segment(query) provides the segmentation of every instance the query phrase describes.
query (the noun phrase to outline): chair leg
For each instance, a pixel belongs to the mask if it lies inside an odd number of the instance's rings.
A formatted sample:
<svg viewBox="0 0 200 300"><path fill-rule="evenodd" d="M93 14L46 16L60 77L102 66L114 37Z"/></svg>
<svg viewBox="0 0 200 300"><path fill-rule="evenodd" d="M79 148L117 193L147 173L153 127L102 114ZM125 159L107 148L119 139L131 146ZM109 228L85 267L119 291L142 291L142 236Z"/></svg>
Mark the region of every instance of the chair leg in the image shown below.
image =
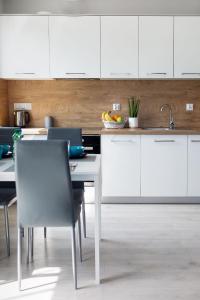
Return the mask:
<svg viewBox="0 0 200 300"><path fill-rule="evenodd" d="M81 228L80 215L78 218L78 235L79 249L80 260L82 263L82 239Z"/></svg>
<svg viewBox="0 0 200 300"><path fill-rule="evenodd" d="M8 208L6 204L4 207L4 213L5 225L6 241L7 251L7 255L10 256L10 240L9 225L8 212Z"/></svg>
<svg viewBox="0 0 200 300"><path fill-rule="evenodd" d="M21 270L21 228L18 228L18 245L17 250L18 248L17 257L17 262L18 278L18 286L20 292L21 289L21 281L22 277Z"/></svg>
<svg viewBox="0 0 200 300"><path fill-rule="evenodd" d="M82 216L83 226L83 230L84 238L86 238L86 220L85 205L85 199L83 199L82 206Z"/></svg>
<svg viewBox="0 0 200 300"><path fill-rule="evenodd" d="M34 248L34 230L35 229L31 228L31 262L33 262Z"/></svg>
<svg viewBox="0 0 200 300"><path fill-rule="evenodd" d="M30 260L30 254L31 240L31 228L28 228L27 243L27 264L29 264Z"/></svg>
<svg viewBox="0 0 200 300"><path fill-rule="evenodd" d="M74 284L75 289L77 289L77 268L76 253L76 247L75 232L75 226L72 226L71 230L71 234L72 248L72 268L73 272Z"/></svg>
<svg viewBox="0 0 200 300"><path fill-rule="evenodd" d="M47 236L47 229L48 228L44 227L44 236L45 240Z"/></svg>
<svg viewBox="0 0 200 300"><path fill-rule="evenodd" d="M23 238L24 238L24 228L21 228L20 231Z"/></svg>

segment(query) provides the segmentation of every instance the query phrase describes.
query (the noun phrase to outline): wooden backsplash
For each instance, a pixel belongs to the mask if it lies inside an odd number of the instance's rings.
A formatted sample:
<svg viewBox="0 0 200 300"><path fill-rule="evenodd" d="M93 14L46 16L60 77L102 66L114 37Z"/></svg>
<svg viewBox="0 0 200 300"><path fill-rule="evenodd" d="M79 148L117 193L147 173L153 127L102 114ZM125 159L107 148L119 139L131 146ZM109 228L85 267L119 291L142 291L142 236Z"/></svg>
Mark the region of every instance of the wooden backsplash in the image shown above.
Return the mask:
<svg viewBox="0 0 200 300"><path fill-rule="evenodd" d="M8 88L7 83L6 81L0 80L0 126L3 126L8 125Z"/></svg>
<svg viewBox="0 0 200 300"><path fill-rule="evenodd" d="M141 97L141 107L139 117L139 126L168 126L168 112L160 112L160 106L165 103L170 103L173 107L175 122L177 127L186 127L191 128L196 127L200 127L200 80L103 80L60 80L38 81L31 81L19 80L17 81L8 81L8 90L9 112L10 125L13 125L13 104L16 102L32 102L31 122L30 127L44 127L44 117L49 114L55 118L55 125L60 127L69 126L94 127L102 126L101 119L101 111L112 110L112 103L121 103L123 114L127 115L127 97L136 95ZM185 112L185 103L194 103L194 112Z"/></svg>

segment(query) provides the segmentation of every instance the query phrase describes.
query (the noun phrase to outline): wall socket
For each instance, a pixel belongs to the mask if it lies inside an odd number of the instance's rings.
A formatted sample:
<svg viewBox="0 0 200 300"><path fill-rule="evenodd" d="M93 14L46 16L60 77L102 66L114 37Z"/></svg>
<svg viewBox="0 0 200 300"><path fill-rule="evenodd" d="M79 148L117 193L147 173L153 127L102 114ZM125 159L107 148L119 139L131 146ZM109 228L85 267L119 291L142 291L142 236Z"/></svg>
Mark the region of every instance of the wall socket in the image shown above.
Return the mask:
<svg viewBox="0 0 200 300"><path fill-rule="evenodd" d="M193 111L193 104L189 103L191 104L186 104L186 111Z"/></svg>
<svg viewBox="0 0 200 300"><path fill-rule="evenodd" d="M113 103L113 111L120 111L121 109L121 104L119 103Z"/></svg>
<svg viewBox="0 0 200 300"><path fill-rule="evenodd" d="M25 110L29 111L32 110L32 103L14 103L14 110Z"/></svg>

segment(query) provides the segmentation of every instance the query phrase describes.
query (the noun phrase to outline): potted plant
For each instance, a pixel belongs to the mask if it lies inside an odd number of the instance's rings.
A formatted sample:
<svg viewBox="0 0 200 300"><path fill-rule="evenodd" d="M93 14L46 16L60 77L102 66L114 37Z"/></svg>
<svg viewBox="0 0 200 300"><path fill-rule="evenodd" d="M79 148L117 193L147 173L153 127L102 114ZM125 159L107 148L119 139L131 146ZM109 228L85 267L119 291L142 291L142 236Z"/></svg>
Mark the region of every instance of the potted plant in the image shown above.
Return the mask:
<svg viewBox="0 0 200 300"><path fill-rule="evenodd" d="M13 159L15 159L15 145L17 141L23 138L22 132L21 129L17 129L19 128L15 129L14 130L14 131L12 135L13 145Z"/></svg>
<svg viewBox="0 0 200 300"><path fill-rule="evenodd" d="M137 128L138 126L138 115L140 103L139 97L133 96L134 97L130 97L128 98L129 114L129 127L132 128Z"/></svg>

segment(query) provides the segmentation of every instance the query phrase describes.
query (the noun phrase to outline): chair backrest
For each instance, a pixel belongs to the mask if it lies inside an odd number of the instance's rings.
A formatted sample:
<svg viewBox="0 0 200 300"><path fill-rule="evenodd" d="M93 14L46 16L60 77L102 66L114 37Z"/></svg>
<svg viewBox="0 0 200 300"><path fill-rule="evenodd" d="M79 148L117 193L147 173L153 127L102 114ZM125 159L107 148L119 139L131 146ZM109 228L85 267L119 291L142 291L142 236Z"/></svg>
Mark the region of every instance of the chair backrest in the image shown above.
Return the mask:
<svg viewBox="0 0 200 300"><path fill-rule="evenodd" d="M57 140L55 139L63 140L67 141L70 140L70 145L73 146L78 146L82 145L82 132L81 128L54 128L52 127L48 129L48 140L52 139Z"/></svg>
<svg viewBox="0 0 200 300"><path fill-rule="evenodd" d="M1 127L0 130L0 144L3 145L10 145L11 147L11 152L13 148L13 141L12 136L14 132L14 130L19 129L21 128L15 127Z"/></svg>
<svg viewBox="0 0 200 300"><path fill-rule="evenodd" d="M18 226L25 226L33 227L38 226L48 226L52 227L69 226L74 224L74 204L72 196L72 192L70 171L67 150L67 143L64 141L17 141L16 146L15 171L16 171L16 182L18 207Z"/></svg>

